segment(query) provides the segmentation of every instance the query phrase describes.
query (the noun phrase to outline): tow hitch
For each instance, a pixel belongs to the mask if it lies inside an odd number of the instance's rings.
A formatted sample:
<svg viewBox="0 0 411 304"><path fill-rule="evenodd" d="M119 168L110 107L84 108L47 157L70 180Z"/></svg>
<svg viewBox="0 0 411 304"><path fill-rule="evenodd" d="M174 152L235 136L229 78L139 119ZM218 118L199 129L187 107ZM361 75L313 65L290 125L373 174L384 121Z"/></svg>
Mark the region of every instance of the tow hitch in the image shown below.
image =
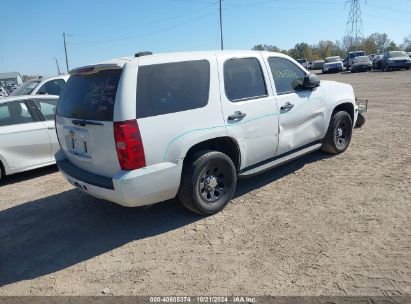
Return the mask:
<svg viewBox="0 0 411 304"><path fill-rule="evenodd" d="M356 103L358 106L358 117L355 125L354 128L361 128L365 123L365 113L367 112L368 108L368 100L366 99L362 99L356 98Z"/></svg>

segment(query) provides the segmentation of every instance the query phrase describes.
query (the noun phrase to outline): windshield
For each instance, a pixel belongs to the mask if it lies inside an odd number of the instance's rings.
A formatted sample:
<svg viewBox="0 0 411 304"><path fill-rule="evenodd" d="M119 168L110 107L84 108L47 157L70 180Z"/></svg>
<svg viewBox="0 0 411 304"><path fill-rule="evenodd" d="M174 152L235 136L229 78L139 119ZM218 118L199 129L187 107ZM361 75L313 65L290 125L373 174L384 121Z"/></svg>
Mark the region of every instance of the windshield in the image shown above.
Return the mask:
<svg viewBox="0 0 411 304"><path fill-rule="evenodd" d="M325 62L328 63L341 61L340 57L329 57L325 59Z"/></svg>
<svg viewBox="0 0 411 304"><path fill-rule="evenodd" d="M355 58L355 62L360 62L369 61L369 60L368 56L359 56Z"/></svg>
<svg viewBox="0 0 411 304"><path fill-rule="evenodd" d="M41 81L39 80L30 80L24 83L10 94L10 96L14 96L29 95Z"/></svg>
<svg viewBox="0 0 411 304"><path fill-rule="evenodd" d="M297 59L297 63L298 61L301 65L301 63L305 63L308 61L305 59Z"/></svg>
<svg viewBox="0 0 411 304"><path fill-rule="evenodd" d="M353 52L349 54L350 59L351 58L354 58L358 56L364 56L365 54L364 52L360 51L358 52Z"/></svg>
<svg viewBox="0 0 411 304"><path fill-rule="evenodd" d="M405 52L401 51L392 51L394 52L389 52L389 58L402 57L407 57L407 54Z"/></svg>
<svg viewBox="0 0 411 304"><path fill-rule="evenodd" d="M122 70L103 70L93 74L77 75L71 75L61 93L57 108L57 114L65 117L94 120L107 121L113 120L114 104L118 85Z"/></svg>

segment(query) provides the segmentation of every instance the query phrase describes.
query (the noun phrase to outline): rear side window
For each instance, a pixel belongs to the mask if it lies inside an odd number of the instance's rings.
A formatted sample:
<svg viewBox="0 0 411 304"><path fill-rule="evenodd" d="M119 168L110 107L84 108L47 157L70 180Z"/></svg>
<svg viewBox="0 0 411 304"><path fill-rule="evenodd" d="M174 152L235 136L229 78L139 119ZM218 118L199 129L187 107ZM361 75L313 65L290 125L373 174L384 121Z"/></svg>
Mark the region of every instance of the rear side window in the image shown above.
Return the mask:
<svg viewBox="0 0 411 304"><path fill-rule="evenodd" d="M97 73L78 75L72 75L67 82L62 91L59 100L57 108L57 114L61 116L80 119L104 121L113 121L113 116L115 99L118 85L122 70L104 70Z"/></svg>
<svg viewBox="0 0 411 304"><path fill-rule="evenodd" d="M259 61L255 58L242 58L240 59L231 59L225 62L224 67L224 79L226 96L230 101L234 102L253 98L257 98L267 96L267 92L264 78Z"/></svg>
<svg viewBox="0 0 411 304"><path fill-rule="evenodd" d="M210 63L206 60L198 60L196 61L190 61L149 65L139 67L137 80L136 111L136 117L141 118L166 114L189 110L203 107L208 103L210 82Z"/></svg>
<svg viewBox="0 0 411 304"><path fill-rule="evenodd" d="M57 99L34 99L32 100L43 115L46 120L54 120L56 109L57 103Z"/></svg>
<svg viewBox="0 0 411 304"><path fill-rule="evenodd" d="M65 84L65 81L62 79L54 79L56 80L52 80L48 81L44 84L42 86L37 92L36 94L49 95L60 95L60 93Z"/></svg>
<svg viewBox="0 0 411 304"><path fill-rule="evenodd" d="M0 126L5 126L21 124L27 123L34 122L33 118L30 113L24 101L16 101L11 103L1 104L0 107Z"/></svg>

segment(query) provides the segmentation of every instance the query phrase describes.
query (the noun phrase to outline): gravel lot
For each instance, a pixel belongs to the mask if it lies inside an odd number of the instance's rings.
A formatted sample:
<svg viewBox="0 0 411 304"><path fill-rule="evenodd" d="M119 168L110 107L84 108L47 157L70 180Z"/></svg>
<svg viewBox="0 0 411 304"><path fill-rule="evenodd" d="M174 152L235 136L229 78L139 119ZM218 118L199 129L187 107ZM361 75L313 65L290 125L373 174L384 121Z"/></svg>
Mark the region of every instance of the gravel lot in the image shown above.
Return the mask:
<svg viewBox="0 0 411 304"><path fill-rule="evenodd" d="M370 106L365 127L354 131L350 148L342 155L331 157L318 152L248 180L241 180L234 199L222 213L208 217L193 215L173 200L145 208L128 209L87 196L64 181L55 166L9 177L0 189L0 295L99 295L104 293L116 295L222 295L240 294L261 295L396 295L411 294L411 100L411 71L321 75L321 79L332 79L352 84L358 97L369 98Z"/></svg>

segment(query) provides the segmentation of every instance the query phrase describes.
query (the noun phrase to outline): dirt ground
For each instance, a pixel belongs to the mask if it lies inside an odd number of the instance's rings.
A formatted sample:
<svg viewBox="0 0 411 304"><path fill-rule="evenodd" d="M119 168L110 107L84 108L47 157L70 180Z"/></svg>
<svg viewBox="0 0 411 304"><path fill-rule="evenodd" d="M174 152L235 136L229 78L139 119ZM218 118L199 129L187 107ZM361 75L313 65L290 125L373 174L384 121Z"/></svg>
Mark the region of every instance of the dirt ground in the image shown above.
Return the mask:
<svg viewBox="0 0 411 304"><path fill-rule="evenodd" d="M371 102L365 126L354 131L350 148L342 155L331 157L318 152L248 180L240 180L234 199L222 213L208 217L197 216L187 211L173 200L145 208L128 209L90 197L71 187L53 167L9 177L0 190L0 295L101 295L103 290L108 294L119 295L315 295L411 295L411 71L321 75L321 79L332 79L352 84L358 97L368 98Z"/></svg>

